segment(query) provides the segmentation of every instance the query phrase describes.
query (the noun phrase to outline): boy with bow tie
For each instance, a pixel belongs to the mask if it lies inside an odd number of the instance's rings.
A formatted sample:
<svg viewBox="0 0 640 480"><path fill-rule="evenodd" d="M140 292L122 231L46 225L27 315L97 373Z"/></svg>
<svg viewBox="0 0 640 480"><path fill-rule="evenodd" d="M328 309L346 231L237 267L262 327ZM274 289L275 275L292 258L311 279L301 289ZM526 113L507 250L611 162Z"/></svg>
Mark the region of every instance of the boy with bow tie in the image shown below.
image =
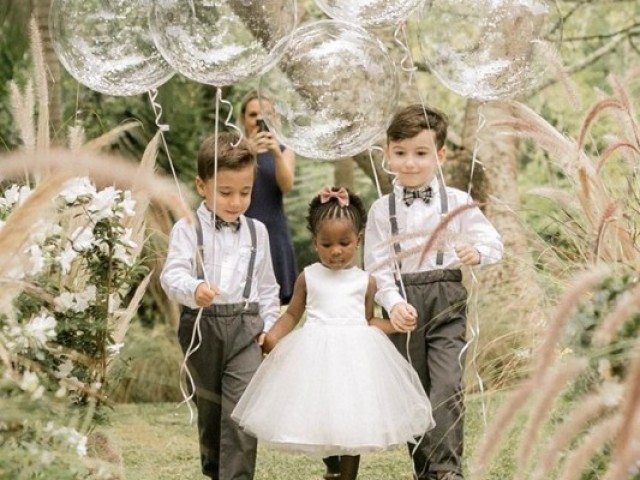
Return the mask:
<svg viewBox="0 0 640 480"><path fill-rule="evenodd" d="M374 202L370 209L365 234L364 264L377 280L376 301L383 307L396 331L390 337L400 352L411 360L431 401L436 427L424 436L417 450L409 444L417 480L462 480L463 426L463 376L466 323L466 290L462 283L461 265L484 265L498 262L504 253L501 237L467 193L444 185L440 168L446 157L447 116L438 110L416 104L404 108L395 115L387 131L386 160L390 169L396 176L393 191ZM437 235L434 248L422 252L434 231ZM443 218L455 209L445 228L436 229ZM410 339L407 347L407 336L410 331Z"/></svg>
<svg viewBox="0 0 640 480"><path fill-rule="evenodd" d="M161 283L168 296L183 306L177 335L195 388L194 399L197 409L202 473L214 480L253 479L256 464L257 440L243 432L229 416L262 360L261 346L265 334L280 316L279 288L273 270L266 227L261 222L243 216L249 205L256 172L256 156L245 140L240 140L237 135L224 132L207 138L201 146L198 155L197 191L204 199L197 210L192 224L186 219L179 220L172 229L166 261L161 276Z"/></svg>

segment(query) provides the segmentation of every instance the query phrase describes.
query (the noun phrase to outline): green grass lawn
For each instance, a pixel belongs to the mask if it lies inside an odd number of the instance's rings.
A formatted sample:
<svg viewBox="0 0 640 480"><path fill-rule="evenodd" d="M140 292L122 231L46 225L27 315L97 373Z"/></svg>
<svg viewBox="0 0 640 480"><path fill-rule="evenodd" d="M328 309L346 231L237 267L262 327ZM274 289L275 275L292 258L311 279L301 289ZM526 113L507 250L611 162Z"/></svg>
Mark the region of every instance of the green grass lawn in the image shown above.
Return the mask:
<svg viewBox="0 0 640 480"><path fill-rule="evenodd" d="M122 452L126 480L164 480L205 479L200 473L196 426L189 424L188 409L183 405L178 408L176 404L118 404L110 416L110 424L101 428L119 447ZM300 455L282 453L259 447L256 480L321 480L324 466L320 460ZM411 467L407 450L402 446L384 452L362 455L359 480L411 480ZM495 411L497 401L486 394L483 398L469 397L467 403L466 436L467 455L472 454L473 448L485 428L481 412L485 407L491 416ZM509 445L515 443L507 440L506 447L497 461L489 478L500 480L510 478L514 467Z"/></svg>

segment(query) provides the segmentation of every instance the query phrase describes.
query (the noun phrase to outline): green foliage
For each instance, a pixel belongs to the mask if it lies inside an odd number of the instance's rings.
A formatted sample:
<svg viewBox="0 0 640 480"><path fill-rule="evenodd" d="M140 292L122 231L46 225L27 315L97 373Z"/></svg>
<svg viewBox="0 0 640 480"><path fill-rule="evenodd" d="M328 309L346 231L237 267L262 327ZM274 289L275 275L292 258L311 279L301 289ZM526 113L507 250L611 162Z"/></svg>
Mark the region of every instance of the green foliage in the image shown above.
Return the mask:
<svg viewBox="0 0 640 480"><path fill-rule="evenodd" d="M127 340L125 345L109 373L110 382L115 386L109 393L109 400L116 402L177 402L183 400L179 388L180 365L183 358L182 353L178 345L176 333L171 327L157 323L154 328L146 328L136 321L130 328L127 334Z"/></svg>
<svg viewBox="0 0 640 480"><path fill-rule="evenodd" d="M638 284L638 278L627 272L613 275L608 277L596 288L588 298L580 302L569 326L568 337L568 344L577 354L590 358L590 371L584 376L580 383L581 390L592 389L600 380L613 378L619 381L626 376L631 348L640 334L640 312L635 313L623 325L616 339L612 342L603 346L594 343L593 338L594 331L611 312L614 306Z"/></svg>

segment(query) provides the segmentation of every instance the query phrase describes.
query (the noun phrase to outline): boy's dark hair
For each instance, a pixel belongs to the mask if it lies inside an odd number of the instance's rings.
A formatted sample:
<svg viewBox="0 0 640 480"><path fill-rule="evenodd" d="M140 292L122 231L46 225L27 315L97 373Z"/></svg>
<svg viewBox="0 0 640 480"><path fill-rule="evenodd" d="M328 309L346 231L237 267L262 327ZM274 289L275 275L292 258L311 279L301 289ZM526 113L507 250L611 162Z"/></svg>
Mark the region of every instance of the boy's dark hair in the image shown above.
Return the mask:
<svg viewBox="0 0 640 480"><path fill-rule="evenodd" d="M387 143L394 141L400 141L414 137L419 134L422 130L433 130L435 134L436 145L438 150L444 146L446 141L448 124L448 118L446 114L437 109L419 104L413 104L403 108L395 114L387 130Z"/></svg>
<svg viewBox="0 0 640 480"><path fill-rule="evenodd" d="M220 132L217 138L217 170L225 169L234 170L240 170L251 165L256 166L257 164L255 153L244 138L242 140L237 134L230 132ZM205 182L216 174L216 163L215 159L216 139L215 135L211 135L203 141L198 152L197 160L198 164L198 176Z"/></svg>
<svg viewBox="0 0 640 480"><path fill-rule="evenodd" d="M360 197L343 187L348 197L348 206L341 206L337 198L330 198L324 203L322 203L320 194L313 198L308 206L307 225L308 230L315 236L321 223L326 220L331 219L340 219L344 218L350 220L353 224L355 231L359 234L364 230L366 222L366 210ZM332 187L328 190L332 192L338 192L342 189L338 187Z"/></svg>

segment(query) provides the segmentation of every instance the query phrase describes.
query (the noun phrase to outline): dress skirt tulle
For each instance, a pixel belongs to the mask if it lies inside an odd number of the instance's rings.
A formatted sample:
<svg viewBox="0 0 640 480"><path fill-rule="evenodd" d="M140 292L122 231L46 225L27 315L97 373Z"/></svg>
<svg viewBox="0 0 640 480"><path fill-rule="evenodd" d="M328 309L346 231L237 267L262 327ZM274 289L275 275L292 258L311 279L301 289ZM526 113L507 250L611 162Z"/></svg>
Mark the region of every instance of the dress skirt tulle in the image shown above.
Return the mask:
<svg viewBox="0 0 640 480"><path fill-rule="evenodd" d="M414 370L380 330L365 324L344 326L306 325L286 336L262 363L232 414L233 418L249 433L276 448L321 456L351 454L381 450L390 446L416 440L433 426L430 404Z"/></svg>

